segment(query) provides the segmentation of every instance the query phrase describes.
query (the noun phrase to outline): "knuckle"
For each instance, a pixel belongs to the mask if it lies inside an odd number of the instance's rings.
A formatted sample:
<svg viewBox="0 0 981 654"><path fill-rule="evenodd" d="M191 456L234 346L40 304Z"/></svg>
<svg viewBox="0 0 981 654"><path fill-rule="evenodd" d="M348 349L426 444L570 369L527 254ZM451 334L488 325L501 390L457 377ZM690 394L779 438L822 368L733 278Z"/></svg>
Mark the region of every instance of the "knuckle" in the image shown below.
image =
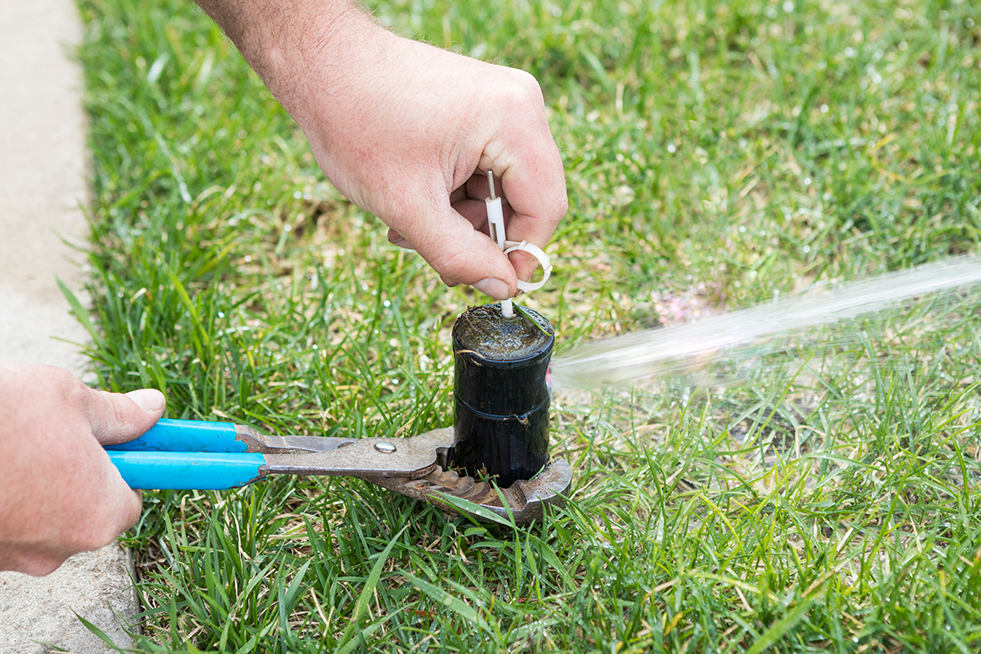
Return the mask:
<svg viewBox="0 0 981 654"><path fill-rule="evenodd" d="M129 413L117 396L108 396L110 407L111 420L117 425L126 425L133 421L129 418Z"/></svg>
<svg viewBox="0 0 981 654"><path fill-rule="evenodd" d="M79 380L69 371L63 368L45 365L40 367L40 373L50 379L52 383L62 388L68 388L80 385Z"/></svg>
<svg viewBox="0 0 981 654"><path fill-rule="evenodd" d="M512 112L521 113L532 113L537 114L544 111L544 98L539 83L533 75L522 70L512 69L513 74L509 76L507 83L496 92L498 98L505 102Z"/></svg>
<svg viewBox="0 0 981 654"><path fill-rule="evenodd" d="M543 102L543 97L540 85L534 75L523 70L517 70L516 81L521 87L529 100L538 102L539 101Z"/></svg>
<svg viewBox="0 0 981 654"><path fill-rule="evenodd" d="M46 367L48 368L45 372L53 391L69 406L83 406L88 402L89 398L90 389L86 386L73 374L69 371L61 368L53 367Z"/></svg>
<svg viewBox="0 0 981 654"><path fill-rule="evenodd" d="M23 558L14 565L12 569L37 577L44 577L54 572L64 562L65 558L51 555L37 553Z"/></svg>
<svg viewBox="0 0 981 654"><path fill-rule="evenodd" d="M84 552L97 550L109 544L114 541L117 535L114 531L102 526L97 526L93 525L85 529L82 529L72 534L69 547L75 552Z"/></svg>
<svg viewBox="0 0 981 654"><path fill-rule="evenodd" d="M113 542L119 534L123 528L120 524L120 507L104 498L92 498L91 503L86 509L87 519L78 521L66 536L65 541L66 545L73 553L97 550Z"/></svg>
<svg viewBox="0 0 981 654"><path fill-rule="evenodd" d="M550 208L549 215L557 223L568 212L569 206L569 202L567 194L563 188L562 192L557 195Z"/></svg>

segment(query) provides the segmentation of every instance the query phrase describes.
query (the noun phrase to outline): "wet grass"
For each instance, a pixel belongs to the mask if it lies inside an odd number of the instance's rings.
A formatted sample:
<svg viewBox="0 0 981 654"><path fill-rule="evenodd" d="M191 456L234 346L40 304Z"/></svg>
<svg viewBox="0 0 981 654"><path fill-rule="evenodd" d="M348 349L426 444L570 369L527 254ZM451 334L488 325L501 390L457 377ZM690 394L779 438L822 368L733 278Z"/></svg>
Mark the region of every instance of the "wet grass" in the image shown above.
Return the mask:
<svg viewBox="0 0 981 654"><path fill-rule="evenodd" d="M981 506L977 495L981 300L966 291L849 324L755 358L743 385L704 391L675 380L627 391L555 394L552 453L570 460L576 475L569 504L533 528L472 524L353 480L274 479L233 492L146 492L143 520L124 539L134 550L144 608L140 651L580 651L969 652L981 647ZM594 338L753 303L817 283L839 282L976 250L981 220L980 13L968 2L689 2L457 3L371 2L378 16L398 31L529 70L540 78L568 173L571 208L552 244L553 281L526 303L554 321L561 349ZM171 417L247 422L270 433L404 435L450 424L451 323L468 305L484 301L468 289L445 289L418 258L388 244L382 224L348 203L322 179L298 131L215 27L188 2L81 1L88 32L83 50L94 157L92 222L93 364L105 388L159 387L168 393Z"/></svg>

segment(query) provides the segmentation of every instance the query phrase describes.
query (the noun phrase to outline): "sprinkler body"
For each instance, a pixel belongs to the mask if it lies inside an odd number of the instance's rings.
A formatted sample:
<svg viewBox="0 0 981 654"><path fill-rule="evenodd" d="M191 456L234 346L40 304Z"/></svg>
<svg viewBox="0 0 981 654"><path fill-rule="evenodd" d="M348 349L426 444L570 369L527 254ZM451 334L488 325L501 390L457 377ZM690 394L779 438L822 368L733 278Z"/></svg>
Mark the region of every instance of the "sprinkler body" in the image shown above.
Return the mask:
<svg viewBox="0 0 981 654"><path fill-rule="evenodd" d="M508 487L517 481L530 479L548 463L549 419L549 394L546 377L554 341L554 331L550 323L538 313L522 307L509 318L503 317L500 304L471 307L457 319L453 329L453 345L455 364L455 438L450 460L452 467L464 469L473 478L495 477L500 488Z"/></svg>

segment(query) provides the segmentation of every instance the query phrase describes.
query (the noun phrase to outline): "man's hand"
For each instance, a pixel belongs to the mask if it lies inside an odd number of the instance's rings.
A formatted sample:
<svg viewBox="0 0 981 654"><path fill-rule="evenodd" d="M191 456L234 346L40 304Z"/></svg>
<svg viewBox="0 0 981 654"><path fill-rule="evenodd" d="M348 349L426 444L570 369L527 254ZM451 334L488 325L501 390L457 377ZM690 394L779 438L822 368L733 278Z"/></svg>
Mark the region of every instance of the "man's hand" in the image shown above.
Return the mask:
<svg viewBox="0 0 981 654"><path fill-rule="evenodd" d="M163 415L165 398L158 390L138 390L125 395L91 390L66 370L47 366L34 366L0 361L0 546L0 570L15 570L34 575L47 575L74 553L101 548L138 521L141 508L141 493L127 487L101 445L121 443L142 435Z"/></svg>
<svg viewBox="0 0 981 654"><path fill-rule="evenodd" d="M375 214L390 227L389 240L419 252L447 284L467 283L500 300L516 294L516 278L530 279L537 261L518 251L510 262L486 235L487 170L492 170L499 181L498 191L504 200L507 239L545 246L568 206L561 158L548 128L541 91L535 79L528 73L479 61L396 36L382 28L347 0L239 0L197 0L221 26L304 131L321 168L334 185L352 201Z"/></svg>

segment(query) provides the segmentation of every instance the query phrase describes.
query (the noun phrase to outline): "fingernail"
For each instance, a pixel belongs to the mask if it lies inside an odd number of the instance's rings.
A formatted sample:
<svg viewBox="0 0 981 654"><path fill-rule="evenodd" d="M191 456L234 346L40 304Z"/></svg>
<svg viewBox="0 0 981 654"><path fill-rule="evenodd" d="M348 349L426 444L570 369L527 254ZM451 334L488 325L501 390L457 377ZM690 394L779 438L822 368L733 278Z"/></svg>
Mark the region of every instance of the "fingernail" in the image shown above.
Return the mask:
<svg viewBox="0 0 981 654"><path fill-rule="evenodd" d="M136 403L142 410L153 412L162 410L166 404L164 395L159 391L155 389L142 389L126 393L126 396Z"/></svg>
<svg viewBox="0 0 981 654"><path fill-rule="evenodd" d="M403 237L399 236L394 237L396 238L389 238L390 244L406 249L410 250L414 249L410 243Z"/></svg>
<svg viewBox="0 0 981 654"><path fill-rule="evenodd" d="M477 290L495 299L500 300L509 299L511 296L510 286L503 281L495 278L487 278L478 282L473 285Z"/></svg>

